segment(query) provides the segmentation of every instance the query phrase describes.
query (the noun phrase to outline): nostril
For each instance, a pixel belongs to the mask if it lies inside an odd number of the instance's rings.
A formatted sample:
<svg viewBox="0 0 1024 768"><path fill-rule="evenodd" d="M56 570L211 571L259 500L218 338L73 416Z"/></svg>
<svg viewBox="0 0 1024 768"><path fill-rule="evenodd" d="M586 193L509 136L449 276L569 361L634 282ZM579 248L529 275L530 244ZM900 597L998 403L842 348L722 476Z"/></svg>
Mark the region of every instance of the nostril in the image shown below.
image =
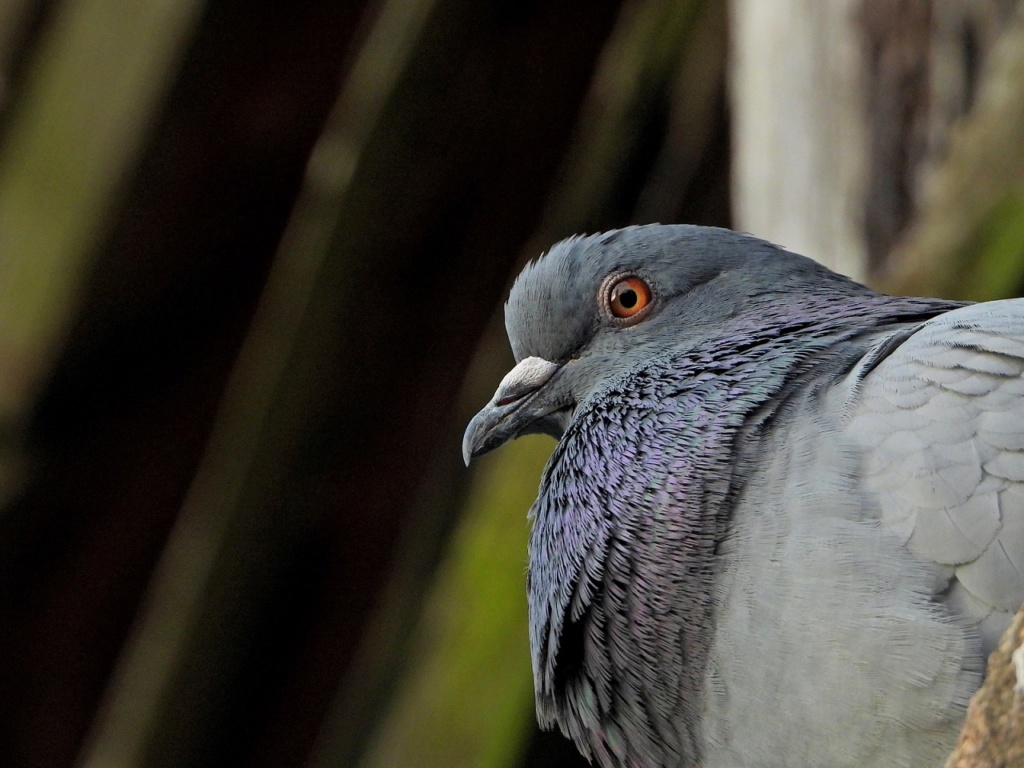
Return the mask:
<svg viewBox="0 0 1024 768"><path fill-rule="evenodd" d="M515 402L520 399L524 395L520 394L513 394L501 398L496 401L496 405L500 406L504 406L509 405Z"/></svg>

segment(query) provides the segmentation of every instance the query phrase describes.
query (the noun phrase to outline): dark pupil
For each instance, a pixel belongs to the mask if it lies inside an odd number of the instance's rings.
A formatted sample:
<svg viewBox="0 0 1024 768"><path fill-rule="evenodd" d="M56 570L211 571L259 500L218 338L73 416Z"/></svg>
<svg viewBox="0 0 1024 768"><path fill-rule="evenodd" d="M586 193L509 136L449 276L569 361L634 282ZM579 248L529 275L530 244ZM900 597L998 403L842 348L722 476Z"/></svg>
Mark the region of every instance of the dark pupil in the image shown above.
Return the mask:
<svg viewBox="0 0 1024 768"><path fill-rule="evenodd" d="M619 302L624 308L629 309L633 308L636 304L638 300L637 293L632 289L627 289L619 293L618 298Z"/></svg>

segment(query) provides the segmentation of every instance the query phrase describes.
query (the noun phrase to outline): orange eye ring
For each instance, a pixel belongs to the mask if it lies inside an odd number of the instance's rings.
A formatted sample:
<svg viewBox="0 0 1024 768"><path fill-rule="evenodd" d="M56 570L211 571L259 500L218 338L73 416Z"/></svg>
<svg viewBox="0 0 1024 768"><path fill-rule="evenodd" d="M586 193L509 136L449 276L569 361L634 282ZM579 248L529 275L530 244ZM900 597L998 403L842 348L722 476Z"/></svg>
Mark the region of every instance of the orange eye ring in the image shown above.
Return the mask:
<svg viewBox="0 0 1024 768"><path fill-rule="evenodd" d="M603 299L606 311L614 320L624 325L631 325L643 319L651 308L653 295L650 286L640 277L633 275L614 275L606 281L603 293Z"/></svg>

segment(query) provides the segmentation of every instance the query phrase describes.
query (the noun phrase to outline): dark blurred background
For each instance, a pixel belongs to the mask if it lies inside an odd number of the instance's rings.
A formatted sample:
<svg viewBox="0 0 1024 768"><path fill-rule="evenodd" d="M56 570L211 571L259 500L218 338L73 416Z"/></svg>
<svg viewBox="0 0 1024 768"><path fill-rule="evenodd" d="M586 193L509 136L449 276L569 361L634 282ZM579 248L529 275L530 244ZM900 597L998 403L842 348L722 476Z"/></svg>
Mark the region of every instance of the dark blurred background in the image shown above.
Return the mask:
<svg viewBox="0 0 1024 768"><path fill-rule="evenodd" d="M1024 286L1024 9L1016 0L566 0L351 0L3 0L0 11L0 764L19 768L504 766L508 768L585 765L566 740L534 726L525 610L526 516L551 440L528 437L464 469L460 457L461 431L512 361L501 328L500 303L519 265L566 235L652 221L734 226L781 243L889 291L981 299L1017 295Z"/></svg>

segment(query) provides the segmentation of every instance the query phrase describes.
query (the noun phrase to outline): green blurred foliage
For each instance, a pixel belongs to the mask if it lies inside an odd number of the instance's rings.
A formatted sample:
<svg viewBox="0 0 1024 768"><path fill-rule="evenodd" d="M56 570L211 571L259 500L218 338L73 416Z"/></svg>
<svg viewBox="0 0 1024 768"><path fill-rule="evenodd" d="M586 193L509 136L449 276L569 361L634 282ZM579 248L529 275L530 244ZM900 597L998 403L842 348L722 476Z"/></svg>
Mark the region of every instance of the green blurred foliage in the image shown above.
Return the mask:
<svg viewBox="0 0 1024 768"><path fill-rule="evenodd" d="M480 459L463 513L424 605L416 633L416 645L405 662L408 669L393 699L392 707L361 764L362 768L445 766L472 768L499 768L516 765L533 713L525 596L526 548L529 524L525 515L536 493L536 481L553 446L550 438L535 436L516 440L497 454Z"/></svg>

